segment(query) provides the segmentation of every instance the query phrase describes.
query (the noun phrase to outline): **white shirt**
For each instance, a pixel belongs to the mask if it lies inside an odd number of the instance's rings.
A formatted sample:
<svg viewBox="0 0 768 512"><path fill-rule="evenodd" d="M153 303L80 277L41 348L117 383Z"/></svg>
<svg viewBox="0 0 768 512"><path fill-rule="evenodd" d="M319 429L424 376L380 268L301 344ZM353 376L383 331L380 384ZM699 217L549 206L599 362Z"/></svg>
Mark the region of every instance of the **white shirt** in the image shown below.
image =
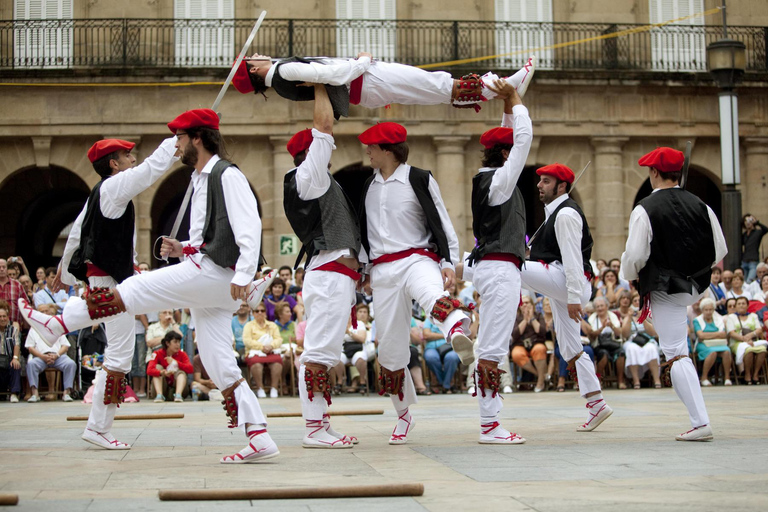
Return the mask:
<svg viewBox="0 0 768 512"><path fill-rule="evenodd" d="M638 278L640 270L644 267L650 256L653 235L650 220L646 210L639 204L632 211L629 222L629 230L625 250L622 255L620 273L621 277L630 281ZM712 263L712 268L724 258L728 251L721 227L712 209L707 205L708 213L715 245L715 259ZM695 294L693 284L691 294ZM656 192L662 189L655 189L652 193Z"/></svg>
<svg viewBox="0 0 768 512"><path fill-rule="evenodd" d="M332 151L336 149L333 136L319 131L313 128L312 133L313 139L305 160L298 167L295 176L298 194L300 199L307 201L319 198L326 193L331 185L332 178L328 170L328 165L331 158ZM341 257L356 257L351 247L333 250L322 250L312 257L306 270L309 271L330 262L335 261Z"/></svg>
<svg viewBox="0 0 768 512"><path fill-rule="evenodd" d="M374 177L365 199L370 255L361 254L361 261L371 261L383 255L415 248L432 249L430 242L431 233L426 224L426 216L409 181L410 165L401 163L392 175L385 181L379 169L374 169ZM454 269L454 263L459 261L459 248L458 239L445 206L442 200L437 182L430 175L428 189L437 209L447 239L451 261L442 260L439 267Z"/></svg>
<svg viewBox="0 0 768 512"><path fill-rule="evenodd" d="M509 155L503 166L498 168L492 179L489 191L489 206L497 206L507 201L512 195L525 165L532 141L532 124L526 107L522 105L514 105L512 114L503 114L501 126L513 128L514 143ZM479 172L491 172L494 168L479 168Z"/></svg>
<svg viewBox="0 0 768 512"><path fill-rule="evenodd" d="M178 138L174 136L164 140L158 148L140 164L132 168L107 178L101 186L99 206L102 214L108 219L117 219L123 215L130 201L136 196L151 186L170 169L179 158L175 156L176 150L175 145ZM75 285L78 279L67 271L73 254L80 244L82 226L88 205L87 200L85 205L72 226L63 254L60 264L62 275L61 279L64 284ZM136 230L134 230L133 244L134 248L134 264L138 255L135 250L136 240Z"/></svg>
<svg viewBox="0 0 768 512"><path fill-rule="evenodd" d="M285 80L310 83L319 83L331 85L347 85L364 73L371 66L371 58L364 56L358 59L344 59L321 57L310 63L291 62L280 65L279 74ZM271 87L274 74L280 62L276 61L270 68L265 77L265 86Z"/></svg>
<svg viewBox="0 0 768 512"><path fill-rule="evenodd" d="M25 348L34 348L39 352L44 354L49 353L58 353L62 347L69 347L71 346L66 336L59 337L55 343L49 346L34 329L30 329L25 342Z"/></svg>
<svg viewBox="0 0 768 512"><path fill-rule="evenodd" d="M221 175L222 185L227 213L235 239L240 251L240 255L236 263L234 276L230 283L240 286L244 286L252 282L257 270L260 248L260 239L262 224L259 216L255 197L246 178L239 169L230 166ZM199 248L203 243L203 230L205 223L207 204L208 179L214 166L220 159L218 155L213 155L200 172L194 171L191 178L194 187L191 202L189 240L181 244ZM197 264L203 255L199 253L190 256Z"/></svg>
<svg viewBox="0 0 768 512"><path fill-rule="evenodd" d="M558 213L554 223L555 233L562 259L565 274L568 304L580 304L583 288L588 283L584 275L583 257L581 250L583 223L580 215L574 208L564 207ZM546 221L560 205L570 197L567 193L555 199L544 207L545 215Z"/></svg>

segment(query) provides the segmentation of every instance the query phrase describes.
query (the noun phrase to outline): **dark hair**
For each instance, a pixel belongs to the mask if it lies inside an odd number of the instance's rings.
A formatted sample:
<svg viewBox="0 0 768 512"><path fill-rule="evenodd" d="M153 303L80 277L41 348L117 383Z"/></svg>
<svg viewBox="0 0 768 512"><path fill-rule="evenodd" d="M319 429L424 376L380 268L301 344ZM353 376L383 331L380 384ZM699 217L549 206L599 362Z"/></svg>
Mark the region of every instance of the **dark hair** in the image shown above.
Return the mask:
<svg viewBox="0 0 768 512"><path fill-rule="evenodd" d="M264 78L257 74L250 72L251 65L249 62L248 66L248 76L251 83L254 88L254 94L262 94L266 100L264 93L269 87L266 84Z"/></svg>
<svg viewBox="0 0 768 512"><path fill-rule="evenodd" d="M409 155L409 146L406 142L404 142L393 144L379 144L380 150L392 152L396 160L400 163L406 163Z"/></svg>
<svg viewBox="0 0 768 512"><path fill-rule="evenodd" d="M56 274L58 270L57 269L56 267L47 267L45 270L45 275L46 277L50 275L51 273Z"/></svg>
<svg viewBox="0 0 768 512"><path fill-rule="evenodd" d="M92 165L95 171L102 178L106 178L112 174L112 170L110 166L110 161L119 159L119 150L108 154L93 162Z"/></svg>
<svg viewBox="0 0 768 512"><path fill-rule="evenodd" d="M619 276L617 272L616 271L609 268L603 272L603 282L605 282L605 276L609 273L613 274L615 276L617 285L619 282Z"/></svg>
<svg viewBox="0 0 768 512"><path fill-rule="evenodd" d="M611 263L615 261L619 262L619 264L621 264L621 260L618 258L611 258L607 263L610 268Z"/></svg>
<svg viewBox="0 0 768 512"><path fill-rule="evenodd" d="M742 300L742 299L747 302L748 305L749 303L749 299L745 296L740 296L735 298L736 304L738 304L738 301Z"/></svg>
<svg viewBox="0 0 768 512"><path fill-rule="evenodd" d="M736 300L736 298L728 298L726 301L726 309L732 300L735 306Z"/></svg>
<svg viewBox="0 0 768 512"><path fill-rule="evenodd" d="M743 226L741 227L746 229L746 219L752 216L750 213L747 213L742 216L742 223L740 224Z"/></svg>
<svg viewBox="0 0 768 512"><path fill-rule="evenodd" d="M285 282L280 278L278 277L277 276L271 284L269 288L270 293L272 293L272 288L275 286L279 285L283 287L283 293L285 294L287 291L285 286ZM278 273L279 275L279 270Z"/></svg>
<svg viewBox="0 0 768 512"><path fill-rule="evenodd" d="M659 171L660 176L662 179L679 183L682 176L682 170L678 171L668 172L663 172Z"/></svg>
<svg viewBox="0 0 768 512"><path fill-rule="evenodd" d="M714 267L711 269L712 273L717 272L721 274L722 274L722 269L719 267Z"/></svg>
<svg viewBox="0 0 768 512"><path fill-rule="evenodd" d="M161 341L163 349L167 349L168 345L174 340L181 341L182 337L178 332L172 330L167 332Z"/></svg>
<svg viewBox="0 0 768 512"><path fill-rule="evenodd" d="M298 267L294 272L294 276L299 275L299 274L304 275L306 271L305 270L303 267Z"/></svg>
<svg viewBox="0 0 768 512"><path fill-rule="evenodd" d="M205 127L195 127L187 130L187 133L190 138L200 138L204 148L211 153L217 155L226 160L232 161L226 149L225 143L221 135L220 131Z"/></svg>
<svg viewBox="0 0 768 512"><path fill-rule="evenodd" d="M16 269L18 272L19 270L20 276L22 273L21 267L17 262L13 261L15 262L10 262L7 264L7 268L8 270L12 269Z"/></svg>
<svg viewBox="0 0 768 512"><path fill-rule="evenodd" d="M307 156L308 150L303 150L295 155L293 158L293 162L295 167L297 167L303 163Z"/></svg>
<svg viewBox="0 0 768 512"><path fill-rule="evenodd" d="M566 181L562 180L556 178L556 184L555 189L556 191L561 183L565 183L566 187L565 188L565 193L569 193L571 189L572 184Z"/></svg>
<svg viewBox="0 0 768 512"><path fill-rule="evenodd" d="M506 161L506 157L502 153L503 150L510 151L513 145L509 144L495 144L493 147L484 149L481 164L484 167L495 168L502 167Z"/></svg>

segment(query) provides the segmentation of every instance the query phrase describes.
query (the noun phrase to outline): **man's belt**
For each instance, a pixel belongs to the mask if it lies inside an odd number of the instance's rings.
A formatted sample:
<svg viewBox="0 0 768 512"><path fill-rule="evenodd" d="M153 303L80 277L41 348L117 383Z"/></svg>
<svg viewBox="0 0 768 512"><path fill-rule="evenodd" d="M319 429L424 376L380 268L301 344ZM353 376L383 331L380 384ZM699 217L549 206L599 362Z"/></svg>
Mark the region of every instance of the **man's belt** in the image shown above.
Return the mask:
<svg viewBox="0 0 768 512"><path fill-rule="evenodd" d="M386 254L372 260L372 264L375 265L391 262L406 258L415 254L426 256L438 263L440 262L440 257L435 253L423 248L416 249L410 249L389 254Z"/></svg>

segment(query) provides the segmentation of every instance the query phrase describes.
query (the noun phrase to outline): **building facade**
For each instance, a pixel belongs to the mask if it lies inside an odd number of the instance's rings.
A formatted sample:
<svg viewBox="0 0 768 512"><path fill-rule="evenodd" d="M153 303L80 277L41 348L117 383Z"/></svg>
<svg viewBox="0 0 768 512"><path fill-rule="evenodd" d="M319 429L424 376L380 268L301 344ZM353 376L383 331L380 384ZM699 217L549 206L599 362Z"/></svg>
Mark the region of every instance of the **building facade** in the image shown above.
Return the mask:
<svg viewBox="0 0 768 512"><path fill-rule="evenodd" d="M136 157L140 162L169 134L166 123L185 110L210 106L260 11L269 13L250 50L278 57L297 55L353 56L365 49L380 59L445 69L457 76L470 71L512 74L531 52L539 57L539 68L524 100L533 119L534 141L520 185L526 201L530 234L543 219L534 169L558 161L578 171L592 161L573 194L583 206L595 238L594 256L608 259L622 254L629 215L635 202L649 193L646 170L637 166L637 158L661 144L683 149L687 140L693 142L690 188L720 214L721 189L718 89L706 71L705 45L722 37L722 14L713 12L647 31L643 26L710 11L721 3L711 0L445 0L439 3L396 0L275 1L261 0L0 0L0 202L5 210L0 228L0 256L21 255L31 265L55 264L68 229L97 180L85 152L100 137L116 137L136 142ZM499 123L502 106L489 102L479 112L442 106L400 106L371 110L355 107L333 128L336 141L332 172L353 197L371 171L356 135L380 120L397 121L408 128L412 165L433 170L464 250L471 250L471 178L480 165L480 134ZM295 241L282 207L282 181L293 162L284 145L294 132L312 126L312 104L288 102L269 91L266 97L239 94L231 87L220 106L221 127L234 161L241 167L259 198L264 228L264 252L270 266L294 263ZM738 90L742 210L768 222L768 78L766 49L768 17L763 0L741 0L728 7L729 36L747 44L747 73ZM139 259L150 262L153 240L170 229L192 170L179 166L136 199ZM494 58L457 63L486 55Z"/></svg>

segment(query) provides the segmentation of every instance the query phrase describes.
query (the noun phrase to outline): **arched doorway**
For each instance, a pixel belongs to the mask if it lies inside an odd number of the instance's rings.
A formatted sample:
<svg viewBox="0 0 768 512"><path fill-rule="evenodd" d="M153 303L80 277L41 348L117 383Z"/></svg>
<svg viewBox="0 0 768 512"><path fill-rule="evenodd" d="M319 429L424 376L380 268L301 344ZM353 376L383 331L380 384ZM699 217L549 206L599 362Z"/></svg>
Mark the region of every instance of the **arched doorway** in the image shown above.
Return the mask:
<svg viewBox="0 0 768 512"><path fill-rule="evenodd" d="M74 221L82 209L89 194L89 187L79 176L64 168L52 165L48 168L29 167L18 170L0 184L0 202L3 206L3 221L0 225L0 252L3 256L16 255L22 256L30 273L38 266L54 266L58 264L63 246L59 238L65 228Z"/></svg>
<svg viewBox="0 0 768 512"><path fill-rule="evenodd" d="M361 162L357 162L346 166L335 172L333 176L350 199L355 207L359 209L364 184L369 177L373 175L373 168L365 165Z"/></svg>
<svg viewBox="0 0 768 512"><path fill-rule="evenodd" d="M704 171L692 166L689 169L688 184L687 182L686 189L698 197L712 208L718 219L721 219L722 201L721 191L717 183L710 178ZM633 207L652 192L652 188L649 179L646 179L638 191L634 200Z"/></svg>
<svg viewBox="0 0 768 512"><path fill-rule="evenodd" d="M541 166L539 165L525 166L517 185L523 196L525 204L526 218L526 234L530 237L544 221L545 217L544 212L544 206L539 197L537 186L540 177L535 173Z"/></svg>

